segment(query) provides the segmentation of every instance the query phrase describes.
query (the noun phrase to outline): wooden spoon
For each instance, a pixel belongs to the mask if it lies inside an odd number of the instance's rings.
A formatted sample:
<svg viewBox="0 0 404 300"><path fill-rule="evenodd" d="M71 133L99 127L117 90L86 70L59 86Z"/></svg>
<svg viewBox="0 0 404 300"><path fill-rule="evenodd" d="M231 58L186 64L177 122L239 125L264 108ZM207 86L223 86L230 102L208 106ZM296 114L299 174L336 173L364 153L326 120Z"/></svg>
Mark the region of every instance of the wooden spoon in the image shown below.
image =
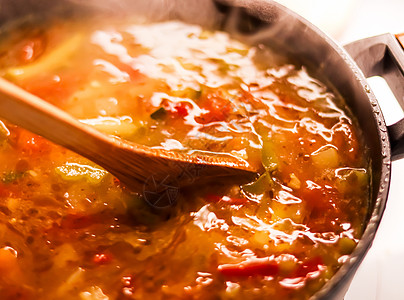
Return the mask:
<svg viewBox="0 0 404 300"><path fill-rule="evenodd" d="M171 185L180 186L190 184L201 177L212 176L249 175L258 171L245 161L229 155L224 154L220 156L196 151L192 154L186 154L179 152L152 148L119 139L115 137L106 135L82 123L67 113L4 79L0 78L0 117L73 151L89 159L105 169L115 176L123 183L133 190L148 189L156 191L163 186Z"/></svg>

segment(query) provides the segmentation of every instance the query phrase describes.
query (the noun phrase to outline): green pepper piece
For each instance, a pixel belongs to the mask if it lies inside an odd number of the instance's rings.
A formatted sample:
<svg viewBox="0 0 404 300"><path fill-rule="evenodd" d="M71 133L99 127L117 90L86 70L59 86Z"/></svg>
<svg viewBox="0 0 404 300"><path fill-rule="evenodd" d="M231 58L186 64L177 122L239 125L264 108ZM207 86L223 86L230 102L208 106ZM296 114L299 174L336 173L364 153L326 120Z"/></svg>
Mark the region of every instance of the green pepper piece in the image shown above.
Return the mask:
<svg viewBox="0 0 404 300"><path fill-rule="evenodd" d="M242 188L243 191L249 194L257 195L261 195L268 191L273 190L275 183L268 172L265 172L254 182L247 184L243 185Z"/></svg>
<svg viewBox="0 0 404 300"><path fill-rule="evenodd" d="M165 119L165 118L167 114L167 110L166 112L165 108L161 107L158 109L150 115L151 118L155 120L161 120Z"/></svg>
<svg viewBox="0 0 404 300"><path fill-rule="evenodd" d="M279 163L278 157L277 157L274 144L270 139L264 139L263 141L262 154L262 163L266 170L270 172L274 171L278 169Z"/></svg>

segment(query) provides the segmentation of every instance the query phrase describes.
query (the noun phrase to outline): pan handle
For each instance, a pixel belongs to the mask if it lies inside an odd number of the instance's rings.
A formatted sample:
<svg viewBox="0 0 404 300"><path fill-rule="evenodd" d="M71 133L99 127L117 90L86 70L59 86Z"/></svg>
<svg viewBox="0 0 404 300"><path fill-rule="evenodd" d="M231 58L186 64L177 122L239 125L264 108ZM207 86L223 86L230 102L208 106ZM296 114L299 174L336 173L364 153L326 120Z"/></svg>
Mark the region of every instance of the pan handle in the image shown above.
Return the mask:
<svg viewBox="0 0 404 300"><path fill-rule="evenodd" d="M390 33L381 35L356 41L344 46L347 51L355 61L366 77L377 76L383 77L389 86L401 107L404 111L404 52L402 46L399 41L404 44L404 34L395 36ZM404 157L404 118L396 123L388 126L388 131L392 152L392 160L396 160Z"/></svg>

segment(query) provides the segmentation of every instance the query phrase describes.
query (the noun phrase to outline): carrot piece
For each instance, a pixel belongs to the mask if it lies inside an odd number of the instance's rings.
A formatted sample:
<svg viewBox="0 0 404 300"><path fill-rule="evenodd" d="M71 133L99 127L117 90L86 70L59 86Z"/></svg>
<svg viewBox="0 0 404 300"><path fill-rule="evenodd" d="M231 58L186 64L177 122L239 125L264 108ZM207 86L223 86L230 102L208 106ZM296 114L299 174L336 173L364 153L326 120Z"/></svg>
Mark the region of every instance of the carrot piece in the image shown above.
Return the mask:
<svg viewBox="0 0 404 300"><path fill-rule="evenodd" d="M5 247L0 249L0 274L6 274L10 272L14 272L18 267L17 260L17 255L15 251L11 248L9 247Z"/></svg>

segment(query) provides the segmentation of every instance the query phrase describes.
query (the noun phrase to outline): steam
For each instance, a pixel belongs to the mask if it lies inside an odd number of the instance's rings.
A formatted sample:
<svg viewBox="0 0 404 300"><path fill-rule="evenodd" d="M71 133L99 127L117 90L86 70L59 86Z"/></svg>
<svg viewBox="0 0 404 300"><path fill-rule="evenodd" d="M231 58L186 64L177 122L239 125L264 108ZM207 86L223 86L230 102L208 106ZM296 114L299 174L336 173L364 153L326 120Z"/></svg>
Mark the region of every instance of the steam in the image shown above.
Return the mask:
<svg viewBox="0 0 404 300"><path fill-rule="evenodd" d="M212 0L118 0L68 0L68 1L77 5L90 8L93 10L103 12L103 13L135 16L145 20L161 21L175 18L186 22L199 24L210 27L214 25L218 19L218 13Z"/></svg>

